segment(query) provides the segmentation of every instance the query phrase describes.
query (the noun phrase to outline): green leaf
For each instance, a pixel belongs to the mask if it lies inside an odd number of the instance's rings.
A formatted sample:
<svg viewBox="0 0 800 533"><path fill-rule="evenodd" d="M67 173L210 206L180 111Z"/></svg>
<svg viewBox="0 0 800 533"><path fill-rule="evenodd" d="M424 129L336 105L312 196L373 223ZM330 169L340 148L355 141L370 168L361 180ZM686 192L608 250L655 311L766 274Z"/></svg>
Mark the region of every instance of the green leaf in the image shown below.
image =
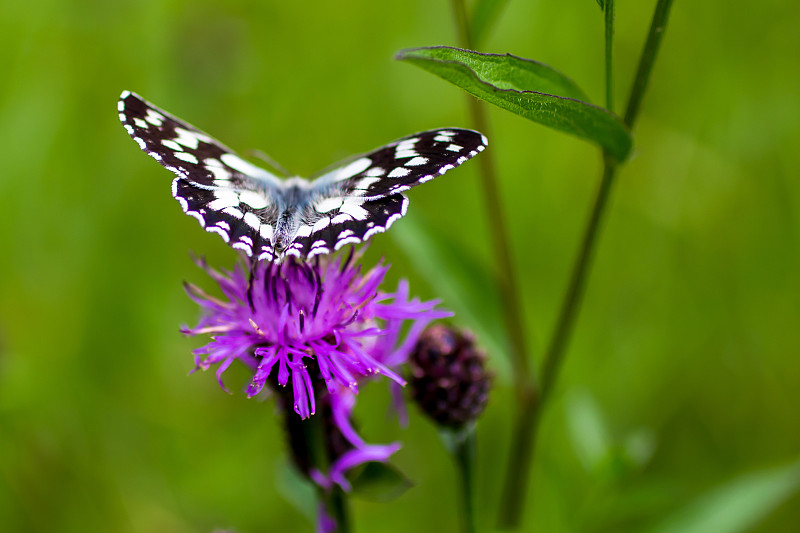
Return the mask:
<svg viewBox="0 0 800 533"><path fill-rule="evenodd" d="M472 45L479 49L488 32L495 23L500 14L510 0L478 0L475 6L470 27L472 39Z"/></svg>
<svg viewBox="0 0 800 533"><path fill-rule="evenodd" d="M647 532L651 533L737 533L746 531L753 527L779 505L800 488L800 462L795 462L782 466L741 476L703 495L694 502L670 516Z"/></svg>
<svg viewBox="0 0 800 533"><path fill-rule="evenodd" d="M425 224L421 215L415 214L393 227L390 233L398 245L412 260L414 266L443 300L443 306L456 312L455 320L473 331L482 347L486 349L499 376L508 378L510 374L508 363L508 346L501 320L502 309L496 280L471 256L458 247L433 224Z"/></svg>
<svg viewBox="0 0 800 533"><path fill-rule="evenodd" d="M351 481L353 490L352 494L366 500L380 502L389 502L400 496L413 486L412 482L396 468L388 464L377 462L368 462L356 474Z"/></svg>
<svg viewBox="0 0 800 533"><path fill-rule="evenodd" d="M449 47L427 47L404 50L397 55L397 59L407 61L433 73L458 86L478 98L538 123L597 144L618 161L624 161L630 153L632 141L629 131L618 116L601 107L588 103L585 95L568 77L544 64L510 55L485 54Z"/></svg>
<svg viewBox="0 0 800 533"><path fill-rule="evenodd" d="M604 7L605 0L596 0L597 2L597 3L601 9L602 10L604 10L605 6Z"/></svg>
<svg viewBox="0 0 800 533"><path fill-rule="evenodd" d="M301 475L295 467L287 460L283 460L277 465L276 472L278 493L312 524L316 523L316 512L317 493L312 483L306 478Z"/></svg>

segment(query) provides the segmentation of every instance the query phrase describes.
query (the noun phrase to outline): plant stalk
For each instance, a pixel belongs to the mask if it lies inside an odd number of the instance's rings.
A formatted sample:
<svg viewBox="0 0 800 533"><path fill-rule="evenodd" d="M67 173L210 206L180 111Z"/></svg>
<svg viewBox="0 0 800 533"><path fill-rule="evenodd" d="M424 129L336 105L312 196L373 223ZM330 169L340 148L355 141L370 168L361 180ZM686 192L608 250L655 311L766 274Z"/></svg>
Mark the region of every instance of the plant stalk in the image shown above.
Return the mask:
<svg viewBox="0 0 800 533"><path fill-rule="evenodd" d="M462 502L463 514L462 524L464 533L476 533L474 505L474 468L476 439L474 429L468 429L462 437L457 440L453 456L456 463L456 467L459 472L460 490Z"/></svg>
<svg viewBox="0 0 800 533"><path fill-rule="evenodd" d="M673 0L658 0L645 46L642 52L623 121L631 129L639 112L640 107L660 45L668 20L669 13Z"/></svg>
<svg viewBox="0 0 800 533"><path fill-rule="evenodd" d="M351 533L351 525L349 517L349 512L344 491L339 486L335 486L325 497L324 503L329 514L336 522L337 526L336 533Z"/></svg>
<svg viewBox="0 0 800 533"><path fill-rule="evenodd" d="M613 60L613 46L614 24L614 0L605 0L604 7L605 39L605 65L606 87L606 108L613 112L614 105Z"/></svg>
<svg viewBox="0 0 800 533"><path fill-rule="evenodd" d="M565 294L557 323L544 359L540 383L540 395L530 398L530 413L521 413L518 417L510 459L498 524L501 529L516 529L520 526L525 502L525 491L535 448L536 437L544 408L557 380L566 350L581 303L598 235L616 174L617 162L608 154L604 154L602 178ZM624 122L632 128L640 106L666 25L672 0L658 0L647 40L644 47L627 107ZM610 41L613 34L613 0L607 0L611 5L606 14L606 60L611 61ZM607 103L612 104L611 91L614 85L607 79ZM606 75L611 77L612 69L610 63L606 65Z"/></svg>

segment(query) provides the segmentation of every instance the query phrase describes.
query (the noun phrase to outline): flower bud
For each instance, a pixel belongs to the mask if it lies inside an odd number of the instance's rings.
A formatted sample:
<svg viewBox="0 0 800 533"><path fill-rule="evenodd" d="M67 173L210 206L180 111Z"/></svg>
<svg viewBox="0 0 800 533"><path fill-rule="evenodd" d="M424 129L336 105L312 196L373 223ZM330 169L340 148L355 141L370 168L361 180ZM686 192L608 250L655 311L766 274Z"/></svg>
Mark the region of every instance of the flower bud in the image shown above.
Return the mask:
<svg viewBox="0 0 800 533"><path fill-rule="evenodd" d="M486 368L486 357L484 352L476 347L474 337L471 333L438 324L430 327L422 334L409 361L411 374L410 389L412 397L422 410L439 425L457 428L476 420L482 413L488 401L488 396L491 383L491 374Z"/></svg>

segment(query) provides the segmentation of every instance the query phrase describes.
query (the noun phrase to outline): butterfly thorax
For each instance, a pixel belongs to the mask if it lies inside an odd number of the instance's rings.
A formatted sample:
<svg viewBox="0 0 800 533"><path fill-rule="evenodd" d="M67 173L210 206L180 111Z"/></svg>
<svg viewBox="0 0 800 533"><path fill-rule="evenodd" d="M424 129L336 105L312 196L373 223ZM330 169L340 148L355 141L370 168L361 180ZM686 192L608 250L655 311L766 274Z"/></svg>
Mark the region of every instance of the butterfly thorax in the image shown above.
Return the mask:
<svg viewBox="0 0 800 533"><path fill-rule="evenodd" d="M284 182L283 193L278 203L279 213L273 233L272 244L274 250L279 255L291 245L299 228L303 222L304 214L308 211L310 182L302 178L294 177Z"/></svg>

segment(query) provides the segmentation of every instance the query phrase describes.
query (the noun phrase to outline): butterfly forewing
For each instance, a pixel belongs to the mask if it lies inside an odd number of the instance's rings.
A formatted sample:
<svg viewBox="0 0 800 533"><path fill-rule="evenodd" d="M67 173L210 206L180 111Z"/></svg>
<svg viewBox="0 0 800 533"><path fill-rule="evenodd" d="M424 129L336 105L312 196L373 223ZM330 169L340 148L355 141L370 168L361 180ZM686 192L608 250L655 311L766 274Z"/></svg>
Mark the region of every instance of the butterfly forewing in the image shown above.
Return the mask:
<svg viewBox="0 0 800 533"><path fill-rule="evenodd" d="M178 176L173 182L172 192L186 213L197 218L207 231L218 233L232 246L243 250L249 255L272 259L271 239L277 217L276 197L280 194L281 181L268 172L245 161L221 143L203 132L145 101L133 93L124 92L119 101L120 120L130 135L145 152Z"/></svg>
<svg viewBox="0 0 800 533"><path fill-rule="evenodd" d="M300 178L282 181L266 171L247 162L210 136L150 104L127 90L119 100L119 114L124 127L143 150L176 175L171 191L186 213L196 217L207 231L218 233L231 246L259 259L280 260L284 254L307 258L332 252L347 244L362 242L383 231L406 213L408 200L401 192L439 176L476 155L486 147L486 138L478 132L453 128L427 131L403 138L337 167L310 183Z"/></svg>
<svg viewBox="0 0 800 533"><path fill-rule="evenodd" d="M439 176L461 164L485 149L487 141L484 135L471 130L451 128L426 131L405 137L365 155L318 178L313 184L338 183L342 196L355 196L371 199L379 198L401 192Z"/></svg>

